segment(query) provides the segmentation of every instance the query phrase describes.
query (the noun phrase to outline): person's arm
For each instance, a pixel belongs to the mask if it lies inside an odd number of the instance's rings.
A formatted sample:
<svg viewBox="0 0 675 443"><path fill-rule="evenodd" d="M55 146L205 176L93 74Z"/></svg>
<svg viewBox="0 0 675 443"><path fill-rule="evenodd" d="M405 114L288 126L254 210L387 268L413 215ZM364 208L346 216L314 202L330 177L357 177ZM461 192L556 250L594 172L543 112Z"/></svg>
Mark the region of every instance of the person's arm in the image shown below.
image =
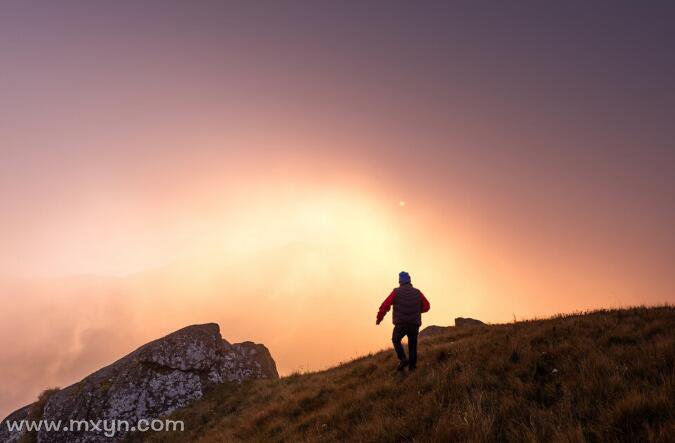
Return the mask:
<svg viewBox="0 0 675 443"><path fill-rule="evenodd" d="M379 325L382 320L386 314L390 309L393 303L395 293L395 289L391 293L384 301L381 305L378 312L376 321L376 325Z"/></svg>
<svg viewBox="0 0 675 443"><path fill-rule="evenodd" d="M429 302L421 291L420 292L422 307L421 312L424 313L429 311L430 309L430 304Z"/></svg>

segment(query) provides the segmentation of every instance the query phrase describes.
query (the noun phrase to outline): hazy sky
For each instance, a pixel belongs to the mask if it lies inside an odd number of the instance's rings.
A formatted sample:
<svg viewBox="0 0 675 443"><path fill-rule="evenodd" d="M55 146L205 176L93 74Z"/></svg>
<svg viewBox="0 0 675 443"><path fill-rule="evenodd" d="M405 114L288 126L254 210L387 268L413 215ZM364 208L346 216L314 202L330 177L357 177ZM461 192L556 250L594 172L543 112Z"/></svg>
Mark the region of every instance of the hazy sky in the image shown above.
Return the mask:
<svg viewBox="0 0 675 443"><path fill-rule="evenodd" d="M675 224L675 8L672 2L517 2L259 2L69 2L7 1L0 3L0 343L0 415L28 401L49 384L68 384L150 339L190 323L220 321L223 335L231 341L253 339L269 345L282 371L319 368L388 345L389 326L374 327L375 310L394 285L397 272L406 268L433 304L425 323L449 324L455 316L472 316L494 322L588 308L643 303L674 302Z"/></svg>

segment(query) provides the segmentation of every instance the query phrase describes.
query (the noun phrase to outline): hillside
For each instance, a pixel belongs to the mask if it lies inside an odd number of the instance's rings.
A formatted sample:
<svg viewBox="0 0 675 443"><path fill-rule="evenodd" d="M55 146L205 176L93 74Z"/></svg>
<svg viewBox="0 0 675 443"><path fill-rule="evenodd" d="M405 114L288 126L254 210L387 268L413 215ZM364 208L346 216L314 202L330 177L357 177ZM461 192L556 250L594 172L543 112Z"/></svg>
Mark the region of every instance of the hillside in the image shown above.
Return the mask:
<svg viewBox="0 0 675 443"><path fill-rule="evenodd" d="M417 373L394 373L395 358L391 349L367 356L322 372L294 375L277 380L259 380L221 385L194 404L174 413L171 418L185 420L185 432L169 434L135 434L131 440L176 442L269 441L496 441L671 441L675 433L675 308L667 306L594 312L559 316L549 319L472 328L452 328L446 333L428 338L420 342L420 361Z"/></svg>

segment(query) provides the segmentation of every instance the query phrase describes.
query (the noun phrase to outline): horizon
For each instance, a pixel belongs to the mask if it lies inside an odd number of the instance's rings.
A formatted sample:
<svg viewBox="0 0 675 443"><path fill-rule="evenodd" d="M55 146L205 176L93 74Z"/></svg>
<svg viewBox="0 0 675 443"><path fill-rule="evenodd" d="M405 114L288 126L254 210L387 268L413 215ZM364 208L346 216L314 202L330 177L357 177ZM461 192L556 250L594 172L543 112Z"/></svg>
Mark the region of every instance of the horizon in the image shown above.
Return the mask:
<svg viewBox="0 0 675 443"><path fill-rule="evenodd" d="M601 308L675 303L671 268L675 260L675 126L675 48L674 7L668 3L593 5L570 1L564 4L386 3L237 5L214 2L117 2L105 5L77 1L45 4L10 1L0 5L1 96L0 121L0 304L0 417L33 400L45 387L68 385L151 340L191 324L215 322L228 342L254 341L268 346L282 374L323 368L390 346L390 315L375 327L375 312L405 269L432 304L423 325L449 325L456 316L496 323Z"/></svg>

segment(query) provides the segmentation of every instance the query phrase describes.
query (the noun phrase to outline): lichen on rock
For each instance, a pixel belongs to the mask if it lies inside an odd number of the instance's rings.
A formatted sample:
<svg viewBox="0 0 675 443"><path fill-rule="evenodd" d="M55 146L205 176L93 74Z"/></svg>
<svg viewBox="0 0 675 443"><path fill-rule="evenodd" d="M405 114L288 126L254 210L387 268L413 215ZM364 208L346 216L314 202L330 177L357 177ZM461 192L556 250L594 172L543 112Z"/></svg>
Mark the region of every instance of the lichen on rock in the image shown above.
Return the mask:
<svg viewBox="0 0 675 443"><path fill-rule="evenodd" d="M207 390L222 382L240 382L247 379L264 378L278 378L275 362L264 345L247 342L239 344L230 344L221 338L219 325L213 323L187 327L145 345L110 365L90 375L81 381L52 394L42 409L41 419L68 423L72 420L125 420L133 427L140 419L151 419L166 415L201 398ZM103 442L114 441L124 436L120 434L109 437L100 432L50 432L42 430L37 433L37 442ZM1 423L0 441L18 441L26 432L9 432L5 420L24 420L38 404L34 403L15 412Z"/></svg>

